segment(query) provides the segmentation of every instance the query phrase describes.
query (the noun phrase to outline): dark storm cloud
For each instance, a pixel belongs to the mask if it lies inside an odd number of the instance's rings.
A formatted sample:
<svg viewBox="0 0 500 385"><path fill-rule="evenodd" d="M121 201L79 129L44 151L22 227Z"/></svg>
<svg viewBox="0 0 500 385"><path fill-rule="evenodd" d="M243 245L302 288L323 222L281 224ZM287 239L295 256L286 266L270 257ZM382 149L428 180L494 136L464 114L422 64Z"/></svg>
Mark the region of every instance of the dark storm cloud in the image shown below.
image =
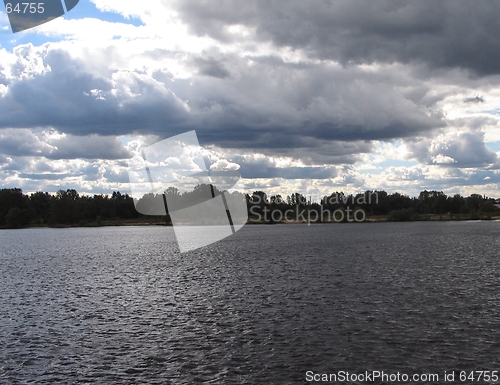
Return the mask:
<svg viewBox="0 0 500 385"><path fill-rule="evenodd" d="M264 167L257 163L244 165L239 171L243 178L273 178L296 179L322 179L333 178L337 176L337 173L335 169L316 167L289 167L285 168L269 167Z"/></svg>
<svg viewBox="0 0 500 385"><path fill-rule="evenodd" d="M22 77L13 81L4 97L0 99L0 127L53 127L60 132L75 136L98 135L156 134L160 137L167 137L193 129L197 130L200 142L228 148L236 148L295 155L308 153L307 157L325 163L356 162L354 155L372 150L367 142L372 140L402 138L426 133L445 125L442 114L434 108L436 101L425 100L428 89L392 68L380 70L374 73L357 68L343 68L323 63L286 63L278 57L254 57L257 65L248 65L247 60L236 55L230 56L200 55L186 59L186 63L211 76L200 76L189 79L175 79L167 72L155 72L152 77L140 72L107 69L91 73L85 63L59 50L52 50L43 55L26 48L23 55L32 57L37 55L50 70L45 73ZM104 159L115 159L126 157L124 150L115 145L105 144L85 147L83 138L81 149L73 139L61 142L50 157L77 157L92 158L108 149L114 151ZM340 141L358 143L353 146L339 145ZM407 96L414 88L418 89L413 98ZM228 78L224 76L233 72L238 75Z"/></svg>
<svg viewBox="0 0 500 385"><path fill-rule="evenodd" d="M474 104L483 103L485 102L484 98L481 96L477 95L473 97L465 98L464 101L466 103L470 103Z"/></svg>
<svg viewBox="0 0 500 385"><path fill-rule="evenodd" d="M262 153L284 155L291 155L301 160L301 162L308 165L323 164L353 164L360 160L359 154L372 152L373 146L370 142L354 141L347 142L333 141L316 140L316 146L295 148L293 154L291 154L287 151L276 149L271 152L264 150Z"/></svg>
<svg viewBox="0 0 500 385"><path fill-rule="evenodd" d="M91 135L82 137L71 135L56 135L38 130L33 131L26 129L0 129L0 153L5 155L18 156L35 156L44 157L48 159L122 159L131 157L130 153L119 139L115 137L104 137L96 135Z"/></svg>
<svg viewBox="0 0 500 385"><path fill-rule="evenodd" d="M326 141L317 140L309 142L309 146L299 147L294 147L292 152L291 147L271 148L260 147L259 152L264 155L270 157L289 157L300 160L302 164L309 166L329 164L353 164L360 160L360 154L369 153L373 150L373 144L366 142L350 142ZM254 158L249 160L242 156L228 156L228 160L242 166L249 162L255 162ZM203 145L202 141L199 143Z"/></svg>
<svg viewBox="0 0 500 385"><path fill-rule="evenodd" d="M345 69L321 63L307 64L284 63L281 59L269 58L273 60L260 60L255 68L237 64L238 78L223 82L217 79L211 79L201 82L196 80L193 86L175 90L176 95L189 100L193 116L203 123L197 126L200 139L226 147L241 148L272 148L278 150L286 148L297 148L317 146L319 141L348 141L401 138L422 134L445 126L444 116L435 106L443 97L431 99L427 97L429 89L418 82L408 78L403 69L382 69L374 73L356 68ZM407 95L417 88L419 96L414 95L414 99Z"/></svg>
<svg viewBox="0 0 500 385"><path fill-rule="evenodd" d="M176 2L181 15L195 33L202 35L206 34L222 41L233 39L224 27L233 24L241 24L255 29L259 39L272 41L275 45L304 50L311 56L323 59L333 59L345 65L377 62L426 63L432 68L450 68L454 67L467 69L478 75L500 74L500 24L497 19L500 12L500 2L491 0L472 1L464 0L428 1L381 0L377 1L365 0L318 1L312 2L291 0L284 3L279 1L257 0L252 1L220 0L201 2L197 0L184 0Z"/></svg>
<svg viewBox="0 0 500 385"><path fill-rule="evenodd" d="M132 157L131 153L127 151L122 142L117 137L102 137L95 135L91 135L83 137L69 135L61 138L49 141L50 144L56 148L45 156L50 159L122 159Z"/></svg>
<svg viewBox="0 0 500 385"><path fill-rule="evenodd" d="M52 149L48 144L41 142L39 138L29 130L21 130L8 129L4 130L0 130L0 154L18 156L38 156L49 153Z"/></svg>
<svg viewBox="0 0 500 385"><path fill-rule="evenodd" d="M38 75L12 82L6 95L0 99L0 126L5 127L54 127L62 132L83 135L94 133L108 135L118 135L125 132L131 132L140 128L161 127L166 121L177 124L186 119L186 109L171 91L157 86L154 82L135 73L125 72L117 84L113 84L113 79L95 75L86 71L84 63L59 50L52 50L44 59L44 64L50 66L51 70L42 75Z"/></svg>
<svg viewBox="0 0 500 385"><path fill-rule="evenodd" d="M193 64L198 68L200 74L213 77L222 79L226 78L230 76L230 72L226 69L222 60L217 60L211 57L206 58L198 57L193 60Z"/></svg>
<svg viewBox="0 0 500 385"><path fill-rule="evenodd" d="M497 155L485 146L483 133L460 133L458 134L449 134L442 138L432 141L426 140L414 141L407 144L414 156L419 162L429 164L437 164L443 167L460 168L491 167L498 164L499 160Z"/></svg>

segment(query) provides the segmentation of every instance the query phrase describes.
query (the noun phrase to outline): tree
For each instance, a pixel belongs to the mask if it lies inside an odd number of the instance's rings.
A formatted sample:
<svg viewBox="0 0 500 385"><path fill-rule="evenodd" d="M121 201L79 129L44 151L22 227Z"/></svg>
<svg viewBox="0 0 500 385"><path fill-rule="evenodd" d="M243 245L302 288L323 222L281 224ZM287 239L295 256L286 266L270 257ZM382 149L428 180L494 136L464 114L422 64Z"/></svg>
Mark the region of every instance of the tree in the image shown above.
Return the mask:
<svg viewBox="0 0 500 385"><path fill-rule="evenodd" d="M66 224L77 223L81 219L79 213L77 200L79 199L79 195L76 190L72 189L65 190L59 190L56 194L55 198L51 204L51 216L50 221L53 223L61 223Z"/></svg>
<svg viewBox="0 0 500 385"><path fill-rule="evenodd" d="M29 198L23 194L21 189L17 188L11 189L4 189L0 190L0 225L4 225L6 218L5 218L7 214L11 209L16 207L22 210L28 210L29 213L30 203Z"/></svg>
<svg viewBox="0 0 500 385"><path fill-rule="evenodd" d="M469 211L478 211L480 210L480 206L483 200L483 198L481 195L477 194L472 194L467 198L466 198Z"/></svg>
<svg viewBox="0 0 500 385"><path fill-rule="evenodd" d="M29 212L25 209L22 210L16 207L10 209L5 217L5 221L8 228L20 228L24 227L28 225L30 221L30 217Z"/></svg>
<svg viewBox="0 0 500 385"><path fill-rule="evenodd" d="M37 192L31 194L30 199L31 205L31 209L33 217L42 223L48 222L50 218L50 214L51 202L53 198L49 193L45 192Z"/></svg>
<svg viewBox="0 0 500 385"><path fill-rule="evenodd" d="M450 209L453 214L458 214L466 212L466 202L464 198L459 194L455 194L452 198L448 198L449 204Z"/></svg>
<svg viewBox="0 0 500 385"><path fill-rule="evenodd" d="M480 211L486 213L493 213L498 211L499 209L495 206L494 201L490 200L488 200L481 203L480 207Z"/></svg>

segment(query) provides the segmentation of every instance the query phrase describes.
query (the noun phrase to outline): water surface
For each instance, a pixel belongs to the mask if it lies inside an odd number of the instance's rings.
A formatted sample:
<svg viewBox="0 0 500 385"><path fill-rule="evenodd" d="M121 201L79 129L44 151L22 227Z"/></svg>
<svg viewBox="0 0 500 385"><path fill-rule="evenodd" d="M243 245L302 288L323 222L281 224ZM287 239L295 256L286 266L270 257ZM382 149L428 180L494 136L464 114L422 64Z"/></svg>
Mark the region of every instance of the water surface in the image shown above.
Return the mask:
<svg viewBox="0 0 500 385"><path fill-rule="evenodd" d="M456 370L500 370L500 298L499 277L500 222L425 222L413 223L247 226L235 235L213 245L180 255L171 227L117 227L70 229L31 229L0 232L0 383L5 384L298 384L305 383L306 370L321 373L374 370L411 373L429 373Z"/></svg>

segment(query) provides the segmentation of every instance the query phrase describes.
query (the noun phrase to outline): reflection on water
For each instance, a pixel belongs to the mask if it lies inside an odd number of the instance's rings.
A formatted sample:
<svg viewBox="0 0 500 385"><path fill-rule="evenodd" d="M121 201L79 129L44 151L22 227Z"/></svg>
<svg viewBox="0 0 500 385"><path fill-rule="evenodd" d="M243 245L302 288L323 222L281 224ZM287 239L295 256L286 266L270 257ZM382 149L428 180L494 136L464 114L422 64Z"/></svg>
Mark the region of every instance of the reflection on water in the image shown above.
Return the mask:
<svg viewBox="0 0 500 385"><path fill-rule="evenodd" d="M62 229L34 229L0 232L0 384L113 384L190 384L194 383L233 384L304 384L306 371L322 372L380 370L416 373L461 370L499 370L500 345L499 222L415 223L249 226L219 243L192 252L180 254L171 228L153 227Z"/></svg>

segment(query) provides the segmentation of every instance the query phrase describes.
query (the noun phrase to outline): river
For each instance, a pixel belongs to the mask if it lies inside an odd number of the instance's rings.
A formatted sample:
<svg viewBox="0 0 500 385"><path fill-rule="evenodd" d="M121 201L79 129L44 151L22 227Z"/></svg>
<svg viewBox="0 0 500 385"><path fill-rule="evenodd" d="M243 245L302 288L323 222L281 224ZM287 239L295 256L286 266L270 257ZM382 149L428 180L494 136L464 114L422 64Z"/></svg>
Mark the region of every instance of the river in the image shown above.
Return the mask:
<svg viewBox="0 0 500 385"><path fill-rule="evenodd" d="M306 374L377 371L413 374L500 370L500 222L437 222L248 226L221 242L181 255L171 227L115 227L0 231L0 384L306 384Z"/></svg>

